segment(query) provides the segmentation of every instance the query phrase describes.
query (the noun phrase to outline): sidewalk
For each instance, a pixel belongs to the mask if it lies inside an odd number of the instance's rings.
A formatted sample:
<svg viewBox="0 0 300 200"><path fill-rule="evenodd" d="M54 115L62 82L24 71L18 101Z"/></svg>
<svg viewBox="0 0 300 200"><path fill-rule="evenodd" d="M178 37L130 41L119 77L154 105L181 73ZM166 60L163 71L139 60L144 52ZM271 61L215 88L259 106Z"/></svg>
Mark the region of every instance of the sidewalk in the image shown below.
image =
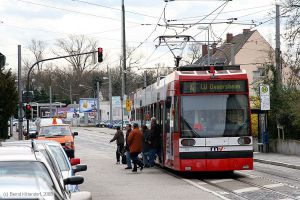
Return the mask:
<svg viewBox="0 0 300 200"><path fill-rule="evenodd" d="M294 155L289 155L273 153L264 153L254 152L254 161L257 162L261 163L274 165L281 166L289 168L296 169L300 170L300 156Z"/></svg>

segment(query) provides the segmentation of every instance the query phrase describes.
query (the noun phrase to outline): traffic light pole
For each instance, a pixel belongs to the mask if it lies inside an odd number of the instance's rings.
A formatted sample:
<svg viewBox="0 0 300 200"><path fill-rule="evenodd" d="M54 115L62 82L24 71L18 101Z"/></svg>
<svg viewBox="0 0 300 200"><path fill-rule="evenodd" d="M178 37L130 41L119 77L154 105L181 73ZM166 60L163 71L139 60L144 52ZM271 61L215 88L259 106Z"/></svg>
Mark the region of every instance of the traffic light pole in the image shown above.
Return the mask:
<svg viewBox="0 0 300 200"><path fill-rule="evenodd" d="M18 117L18 131L19 129L18 135L18 139L21 140L22 140L23 132L23 118L22 107L23 109L22 102L22 91L21 74L21 45L18 45L18 90L19 100Z"/></svg>
<svg viewBox="0 0 300 200"><path fill-rule="evenodd" d="M53 60L55 60L65 58L76 56L82 55L91 54L97 53L97 51L90 51L92 52L88 52L75 54L64 56L54 57L40 60L34 63L29 69L27 76L26 96L26 103L29 104L29 80L30 74L33 68L38 64L42 62ZM29 133L29 119L27 119L27 133Z"/></svg>

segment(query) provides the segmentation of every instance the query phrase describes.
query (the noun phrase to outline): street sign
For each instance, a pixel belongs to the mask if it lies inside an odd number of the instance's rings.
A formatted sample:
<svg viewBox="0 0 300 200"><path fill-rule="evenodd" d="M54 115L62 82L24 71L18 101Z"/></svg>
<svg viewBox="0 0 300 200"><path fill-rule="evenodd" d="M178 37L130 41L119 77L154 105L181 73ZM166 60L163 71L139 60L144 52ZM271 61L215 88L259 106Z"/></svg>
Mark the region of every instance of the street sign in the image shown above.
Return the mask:
<svg viewBox="0 0 300 200"><path fill-rule="evenodd" d="M128 98L126 101L126 111L129 112L131 111L131 102Z"/></svg>
<svg viewBox="0 0 300 200"><path fill-rule="evenodd" d="M261 110L270 110L270 90L269 85L261 84L259 87L260 94L260 98Z"/></svg>

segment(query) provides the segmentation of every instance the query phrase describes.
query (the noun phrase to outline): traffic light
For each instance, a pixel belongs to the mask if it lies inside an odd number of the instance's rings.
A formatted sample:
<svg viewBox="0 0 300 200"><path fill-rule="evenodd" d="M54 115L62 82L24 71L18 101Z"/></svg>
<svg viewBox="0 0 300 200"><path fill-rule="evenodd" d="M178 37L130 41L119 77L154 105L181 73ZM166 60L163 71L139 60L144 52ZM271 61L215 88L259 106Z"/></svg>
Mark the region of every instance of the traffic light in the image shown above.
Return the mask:
<svg viewBox="0 0 300 200"><path fill-rule="evenodd" d="M101 62L103 62L103 48L98 48L98 60L99 64Z"/></svg>
<svg viewBox="0 0 300 200"><path fill-rule="evenodd" d="M0 68L3 68L5 66L6 62L6 56L4 56L1 52L0 54Z"/></svg>
<svg viewBox="0 0 300 200"><path fill-rule="evenodd" d="M31 116L32 112L31 109L32 109L31 105L27 104L25 107L25 118L29 120L30 119L32 118L32 114Z"/></svg>

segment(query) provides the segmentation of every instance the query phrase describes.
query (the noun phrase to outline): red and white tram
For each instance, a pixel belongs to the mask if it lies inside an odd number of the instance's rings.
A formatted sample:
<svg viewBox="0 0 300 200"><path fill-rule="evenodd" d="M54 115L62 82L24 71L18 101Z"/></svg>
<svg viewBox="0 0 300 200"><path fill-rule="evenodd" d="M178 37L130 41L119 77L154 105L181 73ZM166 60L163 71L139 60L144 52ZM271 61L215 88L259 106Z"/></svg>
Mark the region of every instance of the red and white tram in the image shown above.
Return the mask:
<svg viewBox="0 0 300 200"><path fill-rule="evenodd" d="M134 95L134 105L132 113L132 117L145 123L145 118L149 119L149 116L155 116L162 129L161 153L162 157L160 165L179 171L220 171L249 170L253 169L253 151L251 131L249 95L249 88L246 70L241 70L239 66L216 67L204 67L190 66L188 67L182 67L151 85L141 90L137 91Z"/></svg>

